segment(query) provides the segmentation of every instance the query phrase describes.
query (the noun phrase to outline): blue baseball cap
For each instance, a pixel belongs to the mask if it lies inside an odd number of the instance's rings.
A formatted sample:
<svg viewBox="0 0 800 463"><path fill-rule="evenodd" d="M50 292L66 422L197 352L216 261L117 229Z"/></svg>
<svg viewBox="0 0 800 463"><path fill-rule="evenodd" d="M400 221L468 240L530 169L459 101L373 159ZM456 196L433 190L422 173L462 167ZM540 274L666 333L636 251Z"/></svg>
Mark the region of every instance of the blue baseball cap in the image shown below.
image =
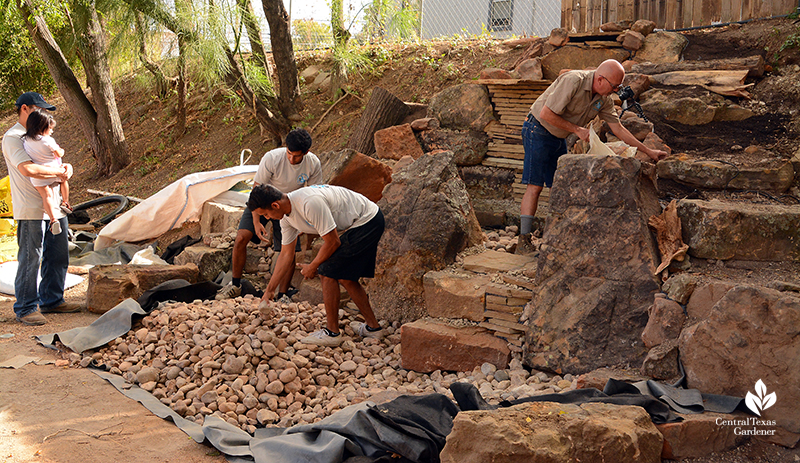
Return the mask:
<svg viewBox="0 0 800 463"><path fill-rule="evenodd" d="M41 94L34 92L26 92L21 95L16 101L15 105L20 108L22 105L35 106L44 109L52 111L56 109L55 106L50 104L45 101Z"/></svg>

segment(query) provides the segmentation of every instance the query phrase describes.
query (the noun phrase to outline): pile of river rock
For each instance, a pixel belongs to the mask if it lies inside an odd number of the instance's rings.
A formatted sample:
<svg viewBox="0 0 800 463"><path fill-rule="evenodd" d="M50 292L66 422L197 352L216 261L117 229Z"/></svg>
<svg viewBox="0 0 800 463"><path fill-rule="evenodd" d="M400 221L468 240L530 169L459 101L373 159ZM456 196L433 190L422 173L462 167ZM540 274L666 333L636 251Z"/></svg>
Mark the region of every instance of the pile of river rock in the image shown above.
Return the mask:
<svg viewBox="0 0 800 463"><path fill-rule="evenodd" d="M382 340L358 337L348 325L358 317L348 306L340 311L343 331L349 338L336 348L301 344L299 340L324 325L324 306L313 307L306 302L273 303L272 315L265 320L256 308L260 300L247 296L223 301L196 301L192 303L163 303L129 332L98 351L83 355L71 354L69 360L84 367L93 361L146 390L187 419L201 423L204 416L214 414L251 433L259 426L277 425L282 427L315 422L349 405L363 401L386 391L403 394L443 393L453 398L447 386L458 381L473 383L490 403L510 399L574 388L576 383L570 375L551 377L541 372L532 374L515 358L508 370L497 370L492 364L484 364L471 372L423 374L401 368L400 326L396 323L384 326L385 336Z"/></svg>

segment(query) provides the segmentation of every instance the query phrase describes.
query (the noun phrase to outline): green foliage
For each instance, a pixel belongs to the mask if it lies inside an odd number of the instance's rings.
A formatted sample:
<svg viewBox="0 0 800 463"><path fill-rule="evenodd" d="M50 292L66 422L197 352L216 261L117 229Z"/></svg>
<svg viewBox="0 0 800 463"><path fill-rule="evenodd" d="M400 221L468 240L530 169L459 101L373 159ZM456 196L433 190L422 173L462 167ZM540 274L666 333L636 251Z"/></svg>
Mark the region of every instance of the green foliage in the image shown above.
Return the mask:
<svg viewBox="0 0 800 463"><path fill-rule="evenodd" d="M266 96L275 96L275 90L273 82L269 75L267 75L266 70L262 67L246 61L244 61L243 66L248 82L255 93L263 97Z"/></svg>
<svg viewBox="0 0 800 463"><path fill-rule="evenodd" d="M800 26L795 31L795 32L788 36L787 38L781 46L779 51L783 51L790 48L800 48Z"/></svg>
<svg viewBox="0 0 800 463"><path fill-rule="evenodd" d="M370 69L373 64L366 49L357 45L352 41L348 41L347 43L341 46L336 46L331 49L331 57L334 69L338 71L345 81L349 73L362 71Z"/></svg>
<svg viewBox="0 0 800 463"><path fill-rule="evenodd" d="M330 47L333 43L333 38L331 29L329 25L310 20L292 20L292 37L293 45L295 50L310 50Z"/></svg>
<svg viewBox="0 0 800 463"><path fill-rule="evenodd" d="M56 87L43 61L13 5L9 3L5 5L0 4L0 48L4 56L0 60L0 110L11 108L19 95L27 91L36 91L45 95L50 95L56 91Z"/></svg>
<svg viewBox="0 0 800 463"><path fill-rule="evenodd" d="M390 39L409 40L418 40L421 17L421 0L374 0L365 8L364 21L362 32L366 41L372 42Z"/></svg>

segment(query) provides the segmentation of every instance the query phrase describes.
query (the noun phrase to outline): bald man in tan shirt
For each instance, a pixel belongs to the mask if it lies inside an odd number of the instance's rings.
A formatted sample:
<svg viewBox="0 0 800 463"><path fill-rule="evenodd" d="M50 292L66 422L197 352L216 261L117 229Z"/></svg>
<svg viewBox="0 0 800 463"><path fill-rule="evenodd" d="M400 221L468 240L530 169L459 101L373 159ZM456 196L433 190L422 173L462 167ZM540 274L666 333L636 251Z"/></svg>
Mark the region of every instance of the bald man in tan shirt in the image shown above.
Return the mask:
<svg viewBox="0 0 800 463"><path fill-rule="evenodd" d="M661 150L648 148L637 139L621 124L610 95L620 88L626 73L618 61L611 59L603 62L593 71L569 71L559 76L534 103L523 125L522 134L525 155L522 183L527 185L521 206L521 234L530 233L540 194L545 186L552 186L558 158L567 152L565 138L571 133L588 142L590 132L586 125L597 116L606 121L614 134L622 141L641 150L655 161L665 158L667 153Z"/></svg>

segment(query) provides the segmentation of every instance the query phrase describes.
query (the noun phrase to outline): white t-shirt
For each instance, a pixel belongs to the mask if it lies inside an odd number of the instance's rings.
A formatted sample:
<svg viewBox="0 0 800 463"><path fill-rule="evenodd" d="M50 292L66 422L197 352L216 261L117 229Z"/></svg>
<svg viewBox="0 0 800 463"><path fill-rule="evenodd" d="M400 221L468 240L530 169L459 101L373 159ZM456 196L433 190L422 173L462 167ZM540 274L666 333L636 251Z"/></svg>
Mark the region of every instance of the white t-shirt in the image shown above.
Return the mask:
<svg viewBox="0 0 800 463"><path fill-rule="evenodd" d="M288 193L305 186L319 184L322 180L322 170L319 158L311 152L307 153L299 164L293 166L289 161L287 155L287 148L283 147L271 150L264 155L261 160L254 178L254 183L271 185L283 193Z"/></svg>
<svg viewBox="0 0 800 463"><path fill-rule="evenodd" d="M23 138L23 146L26 152L34 163L38 165L42 165L52 167L60 167L62 164L62 159L53 153L61 148L58 144L51 136L41 136L36 139ZM30 180L34 186L46 186L60 182L57 178L43 179L31 178Z"/></svg>
<svg viewBox="0 0 800 463"><path fill-rule="evenodd" d="M22 137L25 133L25 128L18 122L4 134L2 141L2 152L9 172L14 220L45 220L45 214L41 197L31 182L30 178L19 172L17 166L24 162L33 162L24 149ZM59 189L54 189L55 198L57 205L61 201ZM59 219L64 216L60 209L57 209Z"/></svg>
<svg viewBox="0 0 800 463"><path fill-rule="evenodd" d="M356 228L365 224L375 217L379 210L376 204L360 194L343 187L328 185L314 185L291 192L287 194L292 207L291 213L281 218L282 244L287 245L293 242L300 233L324 235L335 229L340 233L352 228Z"/></svg>

